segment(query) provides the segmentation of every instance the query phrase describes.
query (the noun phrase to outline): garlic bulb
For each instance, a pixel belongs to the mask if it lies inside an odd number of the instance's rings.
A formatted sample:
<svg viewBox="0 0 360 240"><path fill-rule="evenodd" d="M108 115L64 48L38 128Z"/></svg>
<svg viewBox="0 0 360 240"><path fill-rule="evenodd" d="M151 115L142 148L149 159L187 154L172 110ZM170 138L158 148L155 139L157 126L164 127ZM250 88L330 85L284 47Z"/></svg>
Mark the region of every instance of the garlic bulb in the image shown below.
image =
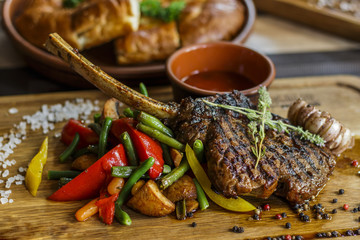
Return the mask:
<svg viewBox="0 0 360 240"><path fill-rule="evenodd" d="M337 155L341 153L347 149L352 147L354 143L354 138L351 133L349 129L343 126L340 122L335 119L328 113L324 111L319 110L300 99L299 99L290 106L288 113L288 118L293 125L301 126L305 129L314 134L320 135L325 141L325 146L329 148L333 153Z"/></svg>

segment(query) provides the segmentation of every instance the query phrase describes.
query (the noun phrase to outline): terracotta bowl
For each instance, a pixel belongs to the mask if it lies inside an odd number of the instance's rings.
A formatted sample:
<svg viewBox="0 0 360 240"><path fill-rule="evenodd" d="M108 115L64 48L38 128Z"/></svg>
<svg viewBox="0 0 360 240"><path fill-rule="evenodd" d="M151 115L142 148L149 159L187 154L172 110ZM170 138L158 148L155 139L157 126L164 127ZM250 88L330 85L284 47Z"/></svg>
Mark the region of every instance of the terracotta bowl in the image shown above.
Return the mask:
<svg viewBox="0 0 360 240"><path fill-rule="evenodd" d="M212 71L219 71L236 73L245 77L253 82L254 86L250 88L240 91L244 94L255 100L257 95L258 89L262 86L269 87L275 77L275 67L271 60L267 57L255 51L240 45L228 42L216 42L218 43L199 44L186 47L175 52L167 61L167 73L173 87L174 98L177 102L187 96L200 97L214 95L218 93L222 94L227 92L216 91L201 89L185 83L183 79L197 72Z"/></svg>
<svg viewBox="0 0 360 240"><path fill-rule="evenodd" d="M44 75L58 82L64 83L71 86L80 87L91 87L90 83L83 79L77 74L65 63L60 59L42 49L36 47L23 38L17 31L14 25L14 21L18 15L26 6L25 0L5 0L2 11L3 17L3 23L4 27L15 46L23 56L28 65ZM168 82L166 77L165 62L153 62L148 64L120 66L116 63L112 42L99 47L86 51L82 52L83 55L110 75L122 82L132 86L137 85L140 81L144 81L147 85L156 84L160 84ZM246 11L246 20L244 24L232 41L234 42L241 43L245 41L249 35L252 29L255 20L256 14L255 8L252 0L241 0L244 4Z"/></svg>

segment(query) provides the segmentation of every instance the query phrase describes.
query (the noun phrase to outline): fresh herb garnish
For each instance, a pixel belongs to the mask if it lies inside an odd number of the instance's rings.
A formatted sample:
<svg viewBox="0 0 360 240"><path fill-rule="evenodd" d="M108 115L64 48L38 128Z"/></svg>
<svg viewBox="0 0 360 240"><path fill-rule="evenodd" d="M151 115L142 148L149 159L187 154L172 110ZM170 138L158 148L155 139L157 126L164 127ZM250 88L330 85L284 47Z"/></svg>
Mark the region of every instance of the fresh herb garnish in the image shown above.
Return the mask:
<svg viewBox="0 0 360 240"><path fill-rule="evenodd" d="M203 101L207 104L211 106L219 107L237 112L245 115L250 121L248 125L248 133L252 136L253 144L251 148L252 151L257 160L255 167L256 168L258 164L261 159L265 154L265 147L263 146L263 142L265 138L265 127L282 132L290 133L290 131L295 132L299 134L301 139L304 139L309 141L320 146L324 146L325 140L318 135L313 134L299 126L294 126L286 123L280 120L273 120L271 112L269 110L272 103L270 96L265 87L261 87L259 90L259 98L257 108L257 110L246 108L227 105L217 104L204 100Z"/></svg>
<svg viewBox="0 0 360 240"><path fill-rule="evenodd" d="M85 0L63 0L63 7L68 8L73 8L77 7L80 3L84 1Z"/></svg>
<svg viewBox="0 0 360 240"><path fill-rule="evenodd" d="M158 0L145 0L140 3L140 10L143 15L150 17L157 18L165 22L170 22L176 20L185 6L185 2L183 1L177 1L171 2L169 6L167 7L163 7L161 6L161 2Z"/></svg>

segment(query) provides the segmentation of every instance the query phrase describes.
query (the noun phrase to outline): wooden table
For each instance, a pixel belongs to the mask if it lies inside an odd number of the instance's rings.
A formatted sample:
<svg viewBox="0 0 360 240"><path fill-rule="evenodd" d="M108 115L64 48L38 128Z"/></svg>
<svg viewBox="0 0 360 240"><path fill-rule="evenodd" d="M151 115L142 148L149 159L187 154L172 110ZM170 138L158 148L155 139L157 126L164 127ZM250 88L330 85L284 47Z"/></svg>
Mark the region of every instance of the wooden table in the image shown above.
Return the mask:
<svg viewBox="0 0 360 240"><path fill-rule="evenodd" d="M349 159L360 159L360 149L345 154L345 158L338 161L338 165L330 181L317 198L310 205L322 203L328 213L337 208L338 214L331 214L332 220L316 220L311 211L305 211L311 218L311 223L301 222L296 212L292 211L287 202L282 199L275 197L265 200L250 198L245 198L257 206L270 202L272 209L263 213L260 221L247 220L254 213L237 213L226 211L212 203L207 211L195 213L194 217L183 221L175 220L173 215L161 218L153 218L144 216L126 208L134 223L128 227L122 226L116 222L110 226L106 226L95 216L83 223L77 222L74 217L74 212L87 201L61 203L45 200L49 195L57 189L56 181L46 179L47 170L64 170L69 168L69 164L59 164L58 159L59 154L64 150L64 145L57 139L53 137L55 133L60 131L64 123L58 123L54 131L49 132L49 155L37 197L32 197L26 190L24 185L14 186L12 196L14 203L10 204L0 205L0 239L73 239L77 238L98 239L131 239L147 239L152 238L163 239L262 239L267 236L276 237L287 234L304 236L310 238L319 232L330 232L336 230L344 234L347 229L357 229L359 225L358 218L360 213L353 213L341 209L344 203L350 204L350 209L359 206L360 192L358 187L360 182L357 168L351 167ZM270 90L273 100L273 106L272 111L285 117L287 108L297 97L301 97L310 103L330 112L352 130L356 134L360 134L358 102L360 101L360 78L352 76L327 76L290 79L284 79L275 81ZM13 123L18 123L24 114L31 114L40 109L42 104L54 105L79 96L90 99L99 99L101 106L106 97L98 91L85 91L81 92L68 92L47 94L0 97L0 136L12 129ZM45 136L41 131L29 132L27 139L15 149L15 153L9 157L17 160L17 165L10 169L12 174L16 174L18 167L25 166L36 152ZM172 100L171 87L151 87L149 92L150 96L163 101ZM245 227L245 232L241 234L233 233L230 229L236 225ZM282 220L275 220L274 216L285 211L289 217ZM19 113L11 116L11 122L8 110L11 106L19 109ZM345 195L336 194L341 187L345 189ZM285 222L291 222L292 229L285 229ZM338 203L332 203L332 198L338 198ZM191 227L192 222L198 223L196 228Z"/></svg>

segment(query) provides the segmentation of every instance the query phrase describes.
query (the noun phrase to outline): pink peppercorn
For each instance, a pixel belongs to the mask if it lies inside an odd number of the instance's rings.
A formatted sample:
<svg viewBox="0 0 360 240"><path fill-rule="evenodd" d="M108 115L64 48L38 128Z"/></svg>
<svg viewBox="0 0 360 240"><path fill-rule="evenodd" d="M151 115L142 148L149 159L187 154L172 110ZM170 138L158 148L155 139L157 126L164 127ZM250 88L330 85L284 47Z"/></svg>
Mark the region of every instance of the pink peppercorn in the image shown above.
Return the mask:
<svg viewBox="0 0 360 240"><path fill-rule="evenodd" d="M344 204L343 207L344 210L348 210L349 209L349 205L348 204Z"/></svg>
<svg viewBox="0 0 360 240"><path fill-rule="evenodd" d="M263 207L264 212L265 211L269 211L271 208L269 204L265 204Z"/></svg>
<svg viewBox="0 0 360 240"><path fill-rule="evenodd" d="M353 160L351 164L353 167L357 167L359 163L358 162L357 160Z"/></svg>
<svg viewBox="0 0 360 240"><path fill-rule="evenodd" d="M292 240L292 239L291 235L286 235L285 238L285 240Z"/></svg>
<svg viewBox="0 0 360 240"><path fill-rule="evenodd" d="M275 217L275 219L282 220L282 218L281 214L276 214Z"/></svg>

